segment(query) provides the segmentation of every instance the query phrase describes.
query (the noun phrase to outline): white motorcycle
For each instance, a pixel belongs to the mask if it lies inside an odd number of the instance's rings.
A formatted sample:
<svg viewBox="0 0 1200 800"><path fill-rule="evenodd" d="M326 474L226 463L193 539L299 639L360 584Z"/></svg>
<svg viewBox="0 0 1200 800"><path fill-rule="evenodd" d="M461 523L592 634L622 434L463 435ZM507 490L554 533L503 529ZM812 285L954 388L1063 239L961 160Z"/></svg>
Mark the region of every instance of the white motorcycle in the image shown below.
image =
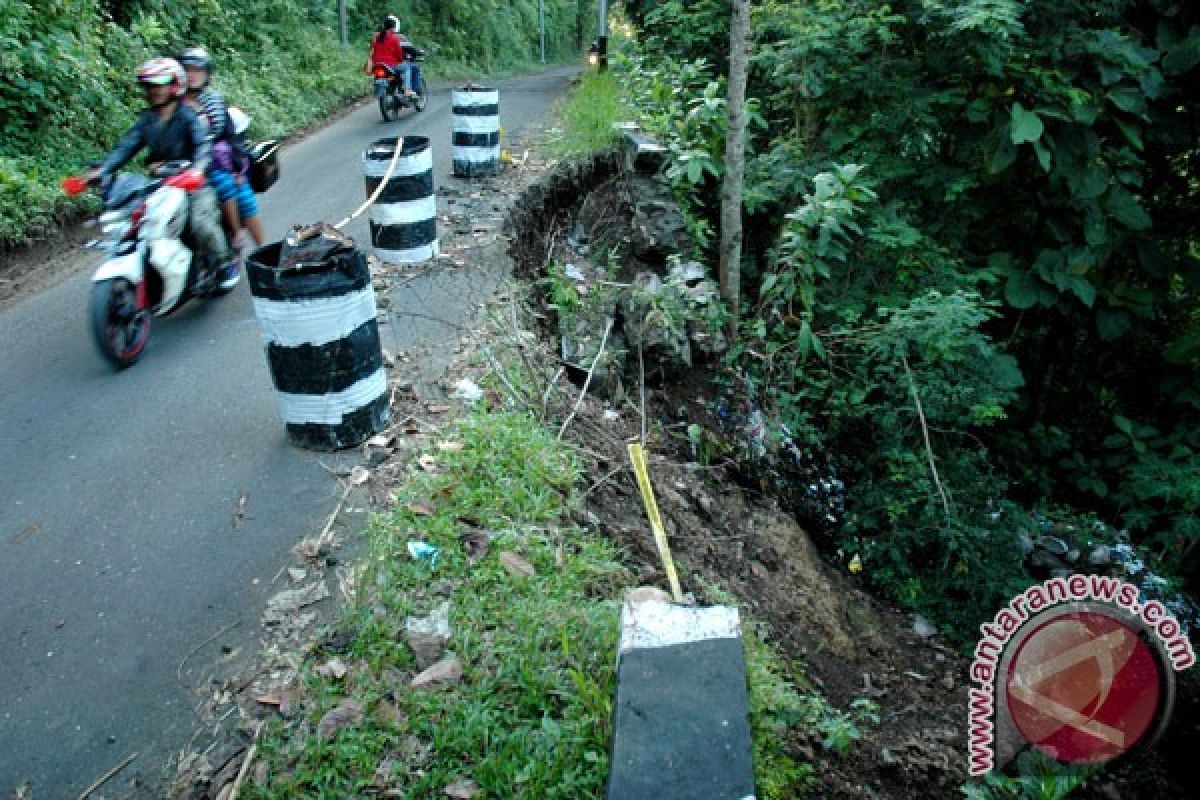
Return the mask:
<svg viewBox="0 0 1200 800"><path fill-rule="evenodd" d="M109 253L91 278L90 321L93 337L102 355L120 370L135 364L149 339L151 317L164 317L195 297L211 297L226 294L217 281L218 266L207 255L196 256L197 250L188 233L189 193L205 187L204 174L190 169L188 162L171 162L158 168L153 178L131 173L119 173L101 187L106 210L97 219L105 238L88 242L88 246ZM73 176L63 181L63 190L71 196L99 183Z"/></svg>

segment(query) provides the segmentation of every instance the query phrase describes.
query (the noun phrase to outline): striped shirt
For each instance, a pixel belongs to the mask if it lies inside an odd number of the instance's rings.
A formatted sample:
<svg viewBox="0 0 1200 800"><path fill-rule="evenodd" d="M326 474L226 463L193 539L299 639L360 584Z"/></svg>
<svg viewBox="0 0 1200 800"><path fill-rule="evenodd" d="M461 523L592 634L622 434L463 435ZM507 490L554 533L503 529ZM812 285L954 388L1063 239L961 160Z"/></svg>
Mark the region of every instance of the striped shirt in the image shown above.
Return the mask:
<svg viewBox="0 0 1200 800"><path fill-rule="evenodd" d="M210 139L216 141L226 137L226 129L228 117L227 105L221 93L211 87L206 87L197 98L201 113L208 123Z"/></svg>

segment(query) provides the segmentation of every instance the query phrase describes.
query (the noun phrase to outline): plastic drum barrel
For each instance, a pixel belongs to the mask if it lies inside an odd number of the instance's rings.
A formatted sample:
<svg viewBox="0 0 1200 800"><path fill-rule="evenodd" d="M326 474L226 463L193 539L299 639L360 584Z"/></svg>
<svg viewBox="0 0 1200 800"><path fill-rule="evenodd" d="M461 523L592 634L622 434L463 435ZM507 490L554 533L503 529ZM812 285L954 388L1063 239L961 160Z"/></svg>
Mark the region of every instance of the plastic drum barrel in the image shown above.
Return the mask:
<svg viewBox="0 0 1200 800"><path fill-rule="evenodd" d="M303 448L328 451L355 446L386 427L390 414L389 394L376 316L376 304L366 257L356 247L340 250L321 263L279 267L282 243L270 244L254 252L247 261L248 282L282 416L290 441Z"/></svg>
<svg viewBox="0 0 1200 800"><path fill-rule="evenodd" d="M376 255L382 262L404 264L419 263L435 257L438 252L432 154L428 137L405 136L393 171L370 209L371 242ZM362 158L367 197L371 196L385 176L396 151L398 138L390 137L374 141L364 152Z"/></svg>
<svg viewBox="0 0 1200 800"><path fill-rule="evenodd" d="M500 167L499 104L498 89L468 86L452 91L453 139L453 172L455 176L466 177L489 175L498 172Z"/></svg>

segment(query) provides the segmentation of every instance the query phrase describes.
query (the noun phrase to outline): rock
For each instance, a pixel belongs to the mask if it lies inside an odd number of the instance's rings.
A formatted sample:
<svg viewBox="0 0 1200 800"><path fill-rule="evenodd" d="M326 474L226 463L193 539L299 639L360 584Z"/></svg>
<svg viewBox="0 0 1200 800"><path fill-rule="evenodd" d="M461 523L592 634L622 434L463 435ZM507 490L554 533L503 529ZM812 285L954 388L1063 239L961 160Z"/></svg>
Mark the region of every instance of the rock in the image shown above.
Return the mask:
<svg viewBox="0 0 1200 800"><path fill-rule="evenodd" d="M1023 557L1024 558L1028 558L1034 549L1034 543L1031 537L1021 532L1018 536L1018 546Z"/></svg>
<svg viewBox="0 0 1200 800"><path fill-rule="evenodd" d="M1110 565L1113 561L1111 548L1106 545L1101 545L1092 549L1088 556L1087 560L1089 565L1095 567L1105 567Z"/></svg>
<svg viewBox="0 0 1200 800"><path fill-rule="evenodd" d="M1037 548L1053 556L1060 558L1066 556L1070 548L1066 542L1060 538L1052 536L1043 536L1038 539L1036 543Z"/></svg>
<svg viewBox="0 0 1200 800"><path fill-rule="evenodd" d="M899 765L900 761L892 751L889 748L885 747L880 750L880 754L879 756L881 765L886 768L893 768Z"/></svg>
<svg viewBox="0 0 1200 800"><path fill-rule="evenodd" d="M457 683L461 680L463 672L461 663L456 655L450 655L434 664L414 677L410 684L414 688L428 688L440 685Z"/></svg>
<svg viewBox="0 0 1200 800"><path fill-rule="evenodd" d="M407 617L405 625L405 638L413 652L419 668L425 670L437 663L450 636L449 614L450 602L444 601L426 617Z"/></svg>
<svg viewBox="0 0 1200 800"><path fill-rule="evenodd" d="M928 620L919 614L913 616L912 631L922 638L930 638L938 633L938 629Z"/></svg>

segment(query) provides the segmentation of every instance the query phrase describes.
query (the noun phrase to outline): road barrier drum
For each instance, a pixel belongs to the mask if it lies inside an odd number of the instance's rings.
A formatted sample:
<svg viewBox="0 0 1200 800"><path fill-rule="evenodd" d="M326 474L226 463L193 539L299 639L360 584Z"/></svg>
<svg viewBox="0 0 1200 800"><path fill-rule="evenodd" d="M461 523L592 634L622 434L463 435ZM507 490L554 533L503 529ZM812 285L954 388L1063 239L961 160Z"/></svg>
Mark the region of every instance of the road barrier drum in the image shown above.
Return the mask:
<svg viewBox="0 0 1200 800"><path fill-rule="evenodd" d="M307 449L327 451L355 446L386 428L390 413L389 394L377 322L375 297L366 257L355 247L343 249L315 263L280 264L282 242L257 249L247 261L248 282L282 416L290 442Z"/></svg>
<svg viewBox="0 0 1200 800"><path fill-rule="evenodd" d="M402 140L393 171L370 208L371 241L375 253L382 262L402 264L420 263L436 257L438 251L432 153L428 137L406 136ZM363 166L368 198L374 193L385 176L396 152L398 138L392 137L374 141L363 153Z"/></svg>
<svg viewBox="0 0 1200 800"><path fill-rule="evenodd" d="M452 91L453 137L453 171L456 176L471 177L495 174L500 169L500 134L498 89L468 86Z"/></svg>

